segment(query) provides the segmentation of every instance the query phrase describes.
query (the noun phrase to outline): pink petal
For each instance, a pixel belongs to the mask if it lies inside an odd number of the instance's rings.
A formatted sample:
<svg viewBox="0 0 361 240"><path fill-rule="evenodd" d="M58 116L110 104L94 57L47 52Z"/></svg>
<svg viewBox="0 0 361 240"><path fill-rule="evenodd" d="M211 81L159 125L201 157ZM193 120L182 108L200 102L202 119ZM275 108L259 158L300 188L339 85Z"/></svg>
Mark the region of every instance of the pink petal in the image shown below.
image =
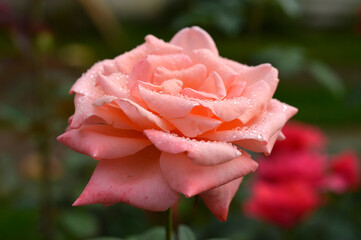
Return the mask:
<svg viewBox="0 0 361 240"><path fill-rule="evenodd" d="M213 40L209 34L207 32L200 28L196 26L195 26L191 28L185 28L180 31L174 36L170 42L172 44L179 46L183 48L185 53L188 54L193 50L196 49L201 49L205 48L210 50L215 56L218 56L218 51L216 46Z"/></svg>
<svg viewBox="0 0 361 240"><path fill-rule="evenodd" d="M176 70L172 71L162 66L157 67L154 73L153 80L154 84L160 84L165 81L169 79L178 79L182 81L184 87L189 87L195 89L199 88L203 82L207 74L207 70L204 65L200 64L196 64L186 69Z"/></svg>
<svg viewBox="0 0 361 240"><path fill-rule="evenodd" d="M181 54L183 53L183 49L181 47L173 45L173 44L165 42L162 40L152 35L147 35L145 38L146 43L148 52L148 54L159 55L179 54Z"/></svg>
<svg viewBox="0 0 361 240"><path fill-rule="evenodd" d="M189 88L185 88L181 91L181 95L191 98L199 99L204 100L214 99L213 100L218 99L218 98L215 94L199 91Z"/></svg>
<svg viewBox="0 0 361 240"><path fill-rule="evenodd" d="M195 137L204 133L217 127L221 124L221 121L211 118L198 115L190 114L184 117L168 119L169 122L175 126L175 128L179 130L184 136L189 137Z"/></svg>
<svg viewBox="0 0 361 240"><path fill-rule="evenodd" d="M246 82L244 81L240 81L236 80L238 81L233 81L233 82L229 87L227 93L227 98L234 98L242 96L244 92L246 86Z"/></svg>
<svg viewBox="0 0 361 240"><path fill-rule="evenodd" d="M158 66L162 66L170 70L179 70L191 67L192 62L190 58L186 55L182 54L174 54L172 55L149 55L145 58L136 63L130 75L128 82L128 89L132 89L136 82L137 81L152 82L153 76L155 70Z"/></svg>
<svg viewBox="0 0 361 240"><path fill-rule="evenodd" d="M112 63L112 61L110 60L105 60L99 62L95 64L84 74L78 79L72 87L70 91L71 95L73 93L79 93L86 96L91 97L97 97L103 95L101 88L97 87L96 86L97 79L98 75L104 71L104 65Z"/></svg>
<svg viewBox="0 0 361 240"><path fill-rule="evenodd" d="M72 119L70 126L72 128L77 128L89 117L93 115L93 111L94 109L93 102L97 99L94 97L81 94L76 94L74 98L75 112Z"/></svg>
<svg viewBox="0 0 361 240"><path fill-rule="evenodd" d="M233 60L225 58L221 58L223 63L230 67L235 71L238 73L239 73L248 69L250 67L244 64L242 64Z"/></svg>
<svg viewBox="0 0 361 240"><path fill-rule="evenodd" d="M138 128L136 124L132 123L124 113L119 109L114 107L109 104L102 104L102 105L93 109L93 112L91 116L84 120L83 124L105 124L116 128L123 129L128 129L133 130L137 129L140 130L142 129Z"/></svg>
<svg viewBox="0 0 361 240"><path fill-rule="evenodd" d="M173 45L165 42L151 35L145 37L146 42L145 43L128 52L125 53L114 59L116 63L120 72L126 74L130 74L135 64L140 60L146 57L151 54L154 55L175 54L179 54L183 52L182 48Z"/></svg>
<svg viewBox="0 0 361 240"><path fill-rule="evenodd" d="M76 151L84 154L98 160L101 159L112 159L119 158L133 154L150 145L152 143L141 134L133 131L117 129L106 125L85 125L78 129L72 129L59 136L57 140Z"/></svg>
<svg viewBox="0 0 361 240"><path fill-rule="evenodd" d="M149 147L134 155L119 159L100 161L97 166L89 182L83 192L73 205L74 206L85 205L99 203L106 205L114 204L120 202L151 211L164 211L176 203L178 199L178 194L171 189L166 182L159 167L159 152L152 147Z"/></svg>
<svg viewBox="0 0 361 240"><path fill-rule="evenodd" d="M254 117L259 115L261 113L262 109L264 109L272 98L272 94L269 85L264 81L262 80L250 86L249 85L242 96L248 99L249 99L249 105L246 111L240 116L238 118L241 122L245 124L249 121Z"/></svg>
<svg viewBox="0 0 361 240"><path fill-rule="evenodd" d="M112 62L109 60L104 60L93 65L86 73L81 76L71 88L70 93L76 93L75 100L74 98L75 112L71 124L71 128L78 128L82 123L85 119L92 115L93 107L93 102L98 98L104 95L103 91L100 86L96 86L97 78L98 75L103 72L103 68L105 64Z"/></svg>
<svg viewBox="0 0 361 240"><path fill-rule="evenodd" d="M228 122L238 118L240 116L246 111L249 105L249 100L245 98L241 97L239 98L229 99L217 100L213 101L201 100L196 100L199 104L211 110L213 114L225 121Z"/></svg>
<svg viewBox="0 0 361 240"><path fill-rule="evenodd" d="M199 49L195 50L194 49L190 56L192 59L194 64L202 64L207 68L208 72L209 73L214 72L213 71L218 73L221 78L222 78L226 88L228 87L230 83L236 79L238 79L238 81L241 81L241 78L240 78L238 73L230 67L224 64L223 60L217 56L207 49Z"/></svg>
<svg viewBox="0 0 361 240"><path fill-rule="evenodd" d="M217 95L219 97L217 98L222 98L226 96L227 93L222 79L217 72L211 72L208 77L204 82L202 86L201 86L199 90L204 91L209 93L213 93Z"/></svg>
<svg viewBox="0 0 361 240"><path fill-rule="evenodd" d="M269 104L267 110L261 114L248 125L230 130L225 130L212 132L203 134L201 137L212 140L219 141L233 142L238 145L243 146L249 150L254 151L259 151L261 150L268 154L269 154L272 148L274 143L277 139L280 133L283 126L291 117L297 113L297 109L293 107L286 104L282 103L275 99L272 99Z"/></svg>
<svg viewBox="0 0 361 240"><path fill-rule="evenodd" d="M234 180L242 177L256 170L258 164L250 158L248 154L244 153L239 157L227 162L218 165L208 166L197 165L183 153L177 154L172 154L164 152L161 154L160 163L161 169L166 180L172 189L183 194L187 197L191 197L198 194L220 186Z"/></svg>
<svg viewBox="0 0 361 240"><path fill-rule="evenodd" d="M125 75L121 73L114 73L112 74L107 76L99 73L97 82L101 87L105 94L115 96L119 98L128 97L129 99L129 91L127 87L127 75Z"/></svg>
<svg viewBox="0 0 361 240"><path fill-rule="evenodd" d="M232 181L219 187L206 191L200 194L201 197L207 206L216 217L221 221L226 221L230 204L238 189L241 182L242 182L243 178L239 178L237 179Z"/></svg>
<svg viewBox="0 0 361 240"><path fill-rule="evenodd" d="M144 132L148 138L160 151L165 152L172 154L176 154L184 152L187 152L188 156L193 162L194 164L203 165L215 165L229 161L241 155L241 152L237 148L230 144L223 142L208 142L192 140L177 136L172 134L159 131L155 130L145 130Z"/></svg>
<svg viewBox="0 0 361 240"><path fill-rule="evenodd" d="M152 110L167 118L172 118L183 117L190 113L193 108L199 104L192 100L179 96L175 96L167 94L158 93L147 89L140 85L139 84L138 90L139 88L139 93L141 97L151 110Z"/></svg>
<svg viewBox="0 0 361 240"><path fill-rule="evenodd" d="M164 81L161 85L164 92L172 95L176 95L177 94L182 90L183 82L177 79L171 79Z"/></svg>
<svg viewBox="0 0 361 240"><path fill-rule="evenodd" d="M161 118L134 102L128 99L117 99L113 101L113 106L117 107L122 110L127 117L134 123L140 127L142 129L150 129L154 128L157 129L161 129L165 131L168 131L173 129L174 128Z"/></svg>
<svg viewBox="0 0 361 240"><path fill-rule="evenodd" d="M272 97L277 87L279 81L278 76L278 70L275 68L270 64L263 64L256 66L252 67L248 67L243 71L239 73L241 79L247 82L247 85L252 85L259 81L263 80L264 81L268 84L270 88L271 95Z"/></svg>

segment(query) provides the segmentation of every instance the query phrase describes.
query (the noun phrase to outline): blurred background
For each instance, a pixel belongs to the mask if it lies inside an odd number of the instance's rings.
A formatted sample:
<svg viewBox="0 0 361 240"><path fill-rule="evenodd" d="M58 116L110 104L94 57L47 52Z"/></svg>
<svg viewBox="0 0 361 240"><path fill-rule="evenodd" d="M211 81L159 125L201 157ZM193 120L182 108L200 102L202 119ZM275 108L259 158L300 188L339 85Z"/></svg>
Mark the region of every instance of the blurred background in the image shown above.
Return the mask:
<svg viewBox="0 0 361 240"><path fill-rule="evenodd" d="M335 154L346 149L353 149L359 157L361 153L361 0L355 0L109 0L70 0L56 1L34 0L0 0L0 225L0 239L90 239L101 236L111 236L121 238L138 235L156 226L164 224L165 213L150 213L122 204L106 207L99 205L72 208L72 204L82 191L90 177L96 162L88 157L74 152L56 141L56 137L63 132L67 124L67 119L73 112L73 97L68 94L69 89L79 76L97 61L114 57L143 43L145 35L152 34L167 42L180 29L186 26L198 25L206 30L213 37L222 56L250 65L269 62L279 69L280 81L275 97L299 108L296 120L319 126L328 139L327 154ZM246 216L240 207L249 194L252 175L240 188L232 203L227 223L220 223L199 200L195 211L193 199L181 200L175 219L177 224L186 224L198 239L216 238L243 239L359 239L361 235L361 190L328 196L328 201L295 226L285 228L276 224ZM143 234L139 239L152 239Z"/></svg>

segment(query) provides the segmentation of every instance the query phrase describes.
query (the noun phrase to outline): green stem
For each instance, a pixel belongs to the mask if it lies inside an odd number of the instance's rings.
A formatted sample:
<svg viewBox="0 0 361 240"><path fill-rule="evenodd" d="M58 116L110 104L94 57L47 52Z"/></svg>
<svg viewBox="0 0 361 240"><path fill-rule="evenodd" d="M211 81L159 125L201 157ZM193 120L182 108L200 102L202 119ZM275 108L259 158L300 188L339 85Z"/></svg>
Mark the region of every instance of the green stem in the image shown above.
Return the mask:
<svg viewBox="0 0 361 240"><path fill-rule="evenodd" d="M166 240L172 240L172 208L170 207L167 211L167 216L166 233Z"/></svg>

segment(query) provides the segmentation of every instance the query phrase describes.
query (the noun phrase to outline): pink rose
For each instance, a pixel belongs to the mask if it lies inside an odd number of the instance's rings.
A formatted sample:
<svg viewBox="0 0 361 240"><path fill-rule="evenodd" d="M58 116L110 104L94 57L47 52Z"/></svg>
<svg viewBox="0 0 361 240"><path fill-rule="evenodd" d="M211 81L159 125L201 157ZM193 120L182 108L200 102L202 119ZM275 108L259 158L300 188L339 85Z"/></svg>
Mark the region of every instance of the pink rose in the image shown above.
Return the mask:
<svg viewBox="0 0 361 240"><path fill-rule="evenodd" d="M296 113L297 109L272 98L278 83L278 71L268 64L251 67L220 57L214 41L206 32L198 27L182 29L167 43L151 35L146 36L144 44L111 60L105 60L97 63L75 83L70 92L75 94L75 113L69 120L69 126L66 132L58 138L60 142L79 152L100 160L87 186L74 205L81 205L97 203L108 205L121 202L152 211L164 211L176 203L178 199L178 193L191 197L199 194L211 211L221 220L226 220L229 205L244 176L256 170L257 164L247 153L235 147L232 143L252 151L270 153L275 141L283 138L281 130L287 120Z"/></svg>

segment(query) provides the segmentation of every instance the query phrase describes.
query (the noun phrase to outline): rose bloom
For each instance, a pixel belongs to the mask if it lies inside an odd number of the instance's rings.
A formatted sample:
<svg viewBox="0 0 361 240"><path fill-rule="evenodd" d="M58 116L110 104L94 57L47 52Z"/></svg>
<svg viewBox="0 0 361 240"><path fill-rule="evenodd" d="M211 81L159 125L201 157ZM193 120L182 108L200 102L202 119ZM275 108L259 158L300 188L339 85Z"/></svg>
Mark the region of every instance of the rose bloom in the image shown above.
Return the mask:
<svg viewBox="0 0 361 240"><path fill-rule="evenodd" d="M257 218L285 227L291 227L300 222L322 204L322 197L321 193L324 183L328 157L322 152L325 147L326 138L320 130L313 126L296 122L286 124L282 131L286 138L284 141L277 142L274 147L274 151L271 156L259 158L259 168L251 188L250 196L243 205L244 212L248 215Z"/></svg>
<svg viewBox="0 0 361 240"><path fill-rule="evenodd" d="M306 217L311 213L319 206L321 201L320 196L316 189L311 187L307 183L300 181L295 181L291 180L280 183L272 183L264 181L257 181L252 187L252 196L243 206L245 213L251 216L263 219L269 222L275 223L283 227L291 227Z"/></svg>
<svg viewBox="0 0 361 240"><path fill-rule="evenodd" d="M273 155L279 152L290 151L288 152L303 151L323 151L326 147L327 139L323 132L318 127L300 122L295 121L291 121L285 125L285 126L282 130L283 134L285 135L287 139L283 141L277 141L273 150Z"/></svg>
<svg viewBox="0 0 361 240"><path fill-rule="evenodd" d="M77 80L69 93L75 93L75 113L69 120L69 126L64 134L58 137L59 141L78 152L85 154L99 161L97 166L89 182L81 195L75 202L74 206L98 203L109 205L120 202L144 209L155 211L164 211L177 202L179 193L191 197L199 194L210 210L222 221L226 219L229 205L244 176L256 170L258 164L244 151L238 148L234 144L251 151L270 153L276 140L284 137L281 132L282 126L297 112L295 108L272 98L278 83L278 71L269 64L250 67L219 56L215 43L207 33L198 27L182 29L167 43L151 35L146 36L144 44L111 60L105 60L97 63Z"/></svg>
<svg viewBox="0 0 361 240"><path fill-rule="evenodd" d="M329 174L326 178L324 182L324 187L328 190L337 193L343 193L347 191L352 191L358 189L360 185L360 161L356 153L350 150L347 150L333 157L330 162L329 170Z"/></svg>

